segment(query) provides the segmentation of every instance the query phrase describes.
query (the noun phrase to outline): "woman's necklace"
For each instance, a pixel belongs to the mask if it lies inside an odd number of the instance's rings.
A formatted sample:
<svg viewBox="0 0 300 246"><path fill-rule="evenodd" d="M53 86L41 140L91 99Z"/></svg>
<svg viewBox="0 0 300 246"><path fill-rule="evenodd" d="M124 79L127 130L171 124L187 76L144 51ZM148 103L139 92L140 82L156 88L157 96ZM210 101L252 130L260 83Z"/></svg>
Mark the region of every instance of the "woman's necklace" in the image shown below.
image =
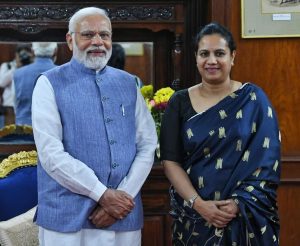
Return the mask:
<svg viewBox="0 0 300 246"><path fill-rule="evenodd" d="M225 97L230 94L234 91L234 83L231 79L230 82L230 83L227 89L216 91L211 91L207 90L203 84L204 83L200 83L198 87L199 88L199 92L200 96L205 98L210 97L210 98L213 97L218 98L220 99Z"/></svg>

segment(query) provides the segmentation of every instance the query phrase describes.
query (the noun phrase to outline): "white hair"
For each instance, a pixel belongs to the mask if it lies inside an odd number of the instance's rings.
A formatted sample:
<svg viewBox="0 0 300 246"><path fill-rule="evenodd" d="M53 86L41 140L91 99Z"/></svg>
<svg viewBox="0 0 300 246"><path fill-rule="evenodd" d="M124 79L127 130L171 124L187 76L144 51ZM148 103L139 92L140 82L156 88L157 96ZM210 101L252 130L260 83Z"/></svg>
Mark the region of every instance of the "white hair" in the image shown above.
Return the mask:
<svg viewBox="0 0 300 246"><path fill-rule="evenodd" d="M105 17L108 21L110 25L110 29L111 27L111 22L106 11L103 9L95 7L85 7L87 8L83 8L74 13L72 17L70 18L69 23L69 33L75 32L76 26L80 21L86 17L93 15L99 15Z"/></svg>
<svg viewBox="0 0 300 246"><path fill-rule="evenodd" d="M57 47L57 43L55 42L33 42L32 44L32 48L35 55L35 56L42 57L51 57L53 56L55 51Z"/></svg>

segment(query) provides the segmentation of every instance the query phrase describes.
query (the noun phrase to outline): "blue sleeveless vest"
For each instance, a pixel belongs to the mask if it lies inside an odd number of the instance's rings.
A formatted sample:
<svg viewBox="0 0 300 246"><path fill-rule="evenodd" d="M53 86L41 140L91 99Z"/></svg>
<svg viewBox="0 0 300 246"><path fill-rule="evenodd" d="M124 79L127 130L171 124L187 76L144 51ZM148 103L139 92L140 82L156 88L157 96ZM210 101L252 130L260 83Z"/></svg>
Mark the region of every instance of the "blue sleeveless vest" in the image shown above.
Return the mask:
<svg viewBox="0 0 300 246"><path fill-rule="evenodd" d="M83 162L94 171L100 181L109 188L116 188L128 172L136 154L135 137L135 118L136 92L135 77L126 72L107 66L97 74L94 70L88 69L74 59L69 62L44 73L49 80L54 90L56 101L60 115L63 128L63 144L66 152ZM39 164L38 169L38 199L37 224L47 229L62 232L73 232L85 228L96 228L89 222L88 217L96 206L96 202L87 197L73 193L63 187L50 177ZM141 229L143 222L143 213L140 192L135 198L135 209L124 219L105 229L117 231L128 231Z"/></svg>

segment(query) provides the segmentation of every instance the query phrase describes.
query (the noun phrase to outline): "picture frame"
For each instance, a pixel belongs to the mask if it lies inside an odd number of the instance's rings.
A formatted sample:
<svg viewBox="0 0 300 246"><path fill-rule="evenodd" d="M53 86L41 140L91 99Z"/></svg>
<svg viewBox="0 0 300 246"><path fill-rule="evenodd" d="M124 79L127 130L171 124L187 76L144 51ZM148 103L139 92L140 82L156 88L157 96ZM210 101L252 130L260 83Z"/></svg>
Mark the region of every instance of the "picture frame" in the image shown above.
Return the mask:
<svg viewBox="0 0 300 246"><path fill-rule="evenodd" d="M300 0L241 0L241 22L242 32L241 34L242 38L264 38L287 37L300 37Z"/></svg>

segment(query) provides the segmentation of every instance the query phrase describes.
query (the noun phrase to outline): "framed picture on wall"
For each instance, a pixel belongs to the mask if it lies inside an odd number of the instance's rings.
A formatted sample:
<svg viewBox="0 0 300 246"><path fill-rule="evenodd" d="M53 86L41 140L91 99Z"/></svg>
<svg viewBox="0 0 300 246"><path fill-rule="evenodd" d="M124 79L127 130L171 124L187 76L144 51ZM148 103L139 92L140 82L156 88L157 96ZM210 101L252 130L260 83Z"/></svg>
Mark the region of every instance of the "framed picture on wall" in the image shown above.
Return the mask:
<svg viewBox="0 0 300 246"><path fill-rule="evenodd" d="M261 38L284 37L300 37L300 0L241 0L241 18L242 34L242 38Z"/></svg>

